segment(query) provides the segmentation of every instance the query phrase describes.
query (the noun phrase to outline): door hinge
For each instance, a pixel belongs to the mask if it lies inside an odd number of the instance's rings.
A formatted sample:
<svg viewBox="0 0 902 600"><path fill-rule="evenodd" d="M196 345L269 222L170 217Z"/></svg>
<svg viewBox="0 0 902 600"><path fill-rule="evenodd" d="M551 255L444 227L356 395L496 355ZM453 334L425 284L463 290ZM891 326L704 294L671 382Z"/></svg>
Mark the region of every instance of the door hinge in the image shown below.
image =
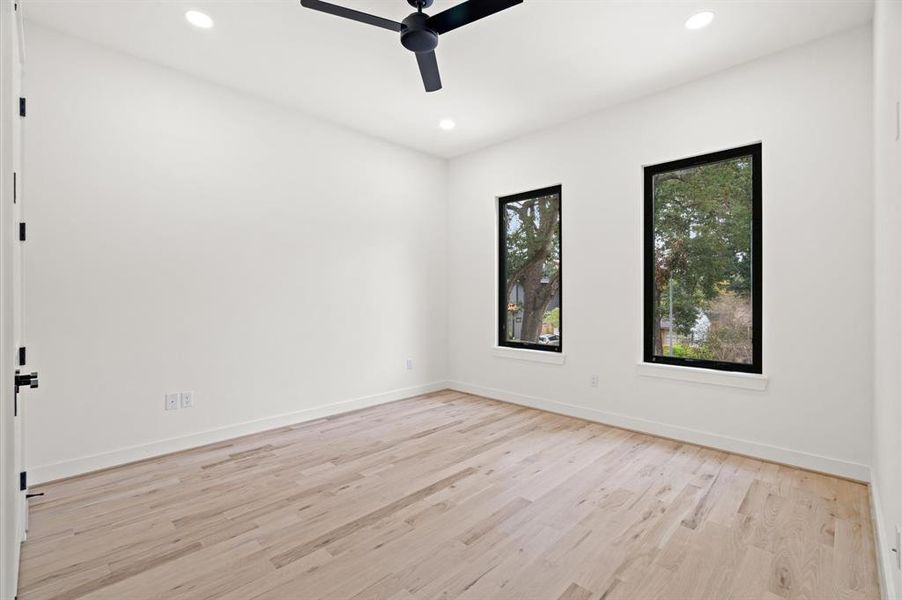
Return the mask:
<svg viewBox="0 0 902 600"><path fill-rule="evenodd" d="M13 174L13 202L16 203L17 199L17 174L15 171Z"/></svg>
<svg viewBox="0 0 902 600"><path fill-rule="evenodd" d="M20 221L19 226L19 240L22 241L26 241L26 223Z"/></svg>
<svg viewBox="0 0 902 600"><path fill-rule="evenodd" d="M20 117L25 117L26 115L26 98L24 97L20 97L19 100L19 113Z"/></svg>
<svg viewBox="0 0 902 600"><path fill-rule="evenodd" d="M22 471L19 475L19 487L20 491L25 491L27 488L27 471Z"/></svg>
<svg viewBox="0 0 902 600"><path fill-rule="evenodd" d="M23 367L26 363L26 347L20 347L18 350L18 364Z"/></svg>

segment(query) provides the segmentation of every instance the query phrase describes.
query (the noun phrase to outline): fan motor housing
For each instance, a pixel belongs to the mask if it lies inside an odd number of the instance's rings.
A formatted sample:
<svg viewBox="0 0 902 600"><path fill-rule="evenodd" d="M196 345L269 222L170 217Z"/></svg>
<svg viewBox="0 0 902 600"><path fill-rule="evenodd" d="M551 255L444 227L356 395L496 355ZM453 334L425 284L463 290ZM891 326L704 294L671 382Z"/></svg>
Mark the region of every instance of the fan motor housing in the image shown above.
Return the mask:
<svg viewBox="0 0 902 600"><path fill-rule="evenodd" d="M438 44L438 34L433 31L426 26L427 15L418 12L407 16L402 22L401 42L404 47L413 52L418 53L430 52L436 48Z"/></svg>

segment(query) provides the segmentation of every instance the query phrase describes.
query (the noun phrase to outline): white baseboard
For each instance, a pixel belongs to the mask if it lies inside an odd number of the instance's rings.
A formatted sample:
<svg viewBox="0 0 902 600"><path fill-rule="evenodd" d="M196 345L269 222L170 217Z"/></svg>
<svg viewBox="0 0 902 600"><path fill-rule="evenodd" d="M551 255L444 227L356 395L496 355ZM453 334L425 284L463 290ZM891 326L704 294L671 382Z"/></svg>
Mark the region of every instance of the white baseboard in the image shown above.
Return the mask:
<svg viewBox="0 0 902 600"><path fill-rule="evenodd" d="M896 568L895 562L896 556L890 549L893 544L892 540L886 538L887 530L878 491L878 484L872 472L870 480L869 490L871 513L873 517L874 539L876 550L882 596L883 600L897 600L902 598L895 589L893 573Z"/></svg>
<svg viewBox="0 0 902 600"><path fill-rule="evenodd" d="M712 433L626 415L516 393L457 381L449 381L448 387L455 390L507 402L584 419L618 427L705 446L752 457L799 467L868 483L871 469L866 465Z"/></svg>
<svg viewBox="0 0 902 600"><path fill-rule="evenodd" d="M77 458L52 464L28 467L29 485L35 485L166 454L185 450L242 436L368 407L436 391L448 388L446 382L436 382L352 399L265 418L144 444L122 448L105 453Z"/></svg>

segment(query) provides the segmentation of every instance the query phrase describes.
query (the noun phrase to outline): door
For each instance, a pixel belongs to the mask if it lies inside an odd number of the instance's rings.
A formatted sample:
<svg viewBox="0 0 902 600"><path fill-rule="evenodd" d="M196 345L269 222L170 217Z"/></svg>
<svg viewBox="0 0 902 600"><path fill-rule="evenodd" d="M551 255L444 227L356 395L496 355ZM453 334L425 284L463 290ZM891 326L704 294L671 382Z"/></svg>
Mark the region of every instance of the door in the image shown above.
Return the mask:
<svg viewBox="0 0 902 600"><path fill-rule="evenodd" d="M23 58L21 8L14 0L0 0L0 132L0 259L0 586L0 598L11 598L15 596L19 547L27 529L26 494L20 487L20 474L23 470L23 418L22 394L15 394L16 371L26 368L20 362L19 346L23 346L22 315L22 243L19 239L19 223L23 221L22 162L23 119L20 115L20 102Z"/></svg>
<svg viewBox="0 0 902 600"><path fill-rule="evenodd" d="M25 348L24 335L24 313L23 258L24 246L20 224L25 223L24 206L25 199L24 186L25 178L23 165L25 116L26 108L20 99L25 97L23 86L24 44L22 11L23 5L21 0L14 0L14 57L11 71L12 77L13 99L19 101L19 105L14 107L12 134L12 167L15 174L13 210L18 235L14 240L13 269L13 311L15 360L16 366L13 374L21 375L27 367L27 351L19 350ZM16 472L21 473L25 471L24 446L24 415L25 409L22 385L18 393L14 392L14 434L15 444L14 455ZM19 526L18 539L23 541L27 530L27 507L24 486L20 484L19 495Z"/></svg>

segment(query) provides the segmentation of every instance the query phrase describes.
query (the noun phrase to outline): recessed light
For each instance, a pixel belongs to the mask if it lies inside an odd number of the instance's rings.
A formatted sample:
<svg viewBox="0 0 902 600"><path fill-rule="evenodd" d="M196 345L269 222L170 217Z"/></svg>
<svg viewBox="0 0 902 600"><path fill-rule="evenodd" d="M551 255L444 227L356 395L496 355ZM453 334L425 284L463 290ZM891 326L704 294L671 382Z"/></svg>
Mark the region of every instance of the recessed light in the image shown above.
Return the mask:
<svg viewBox="0 0 902 600"><path fill-rule="evenodd" d="M199 28L208 29L213 27L214 23L210 16L202 12L194 10L190 10L185 13L186 20L191 24Z"/></svg>
<svg viewBox="0 0 902 600"><path fill-rule="evenodd" d="M451 119L446 118L439 121L439 126L442 130L449 131L455 128L455 122Z"/></svg>
<svg viewBox="0 0 902 600"><path fill-rule="evenodd" d="M685 27L690 30L696 30L701 29L709 25L714 19L714 13L710 11L702 11L691 16L685 23Z"/></svg>

